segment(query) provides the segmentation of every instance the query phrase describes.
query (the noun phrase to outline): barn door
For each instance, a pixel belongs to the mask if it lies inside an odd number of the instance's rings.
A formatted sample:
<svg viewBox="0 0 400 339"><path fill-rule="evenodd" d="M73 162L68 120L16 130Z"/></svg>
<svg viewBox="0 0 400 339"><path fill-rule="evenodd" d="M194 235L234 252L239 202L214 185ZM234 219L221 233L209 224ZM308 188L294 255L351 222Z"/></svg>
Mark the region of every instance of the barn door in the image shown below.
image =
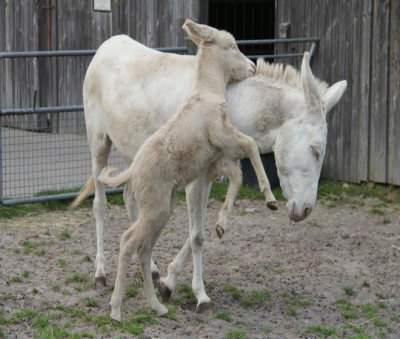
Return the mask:
<svg viewBox="0 0 400 339"><path fill-rule="evenodd" d="M209 24L219 29L224 29L232 33L237 40L264 39L273 39L275 35L275 0L209 0ZM274 54L274 49L273 45L246 45L248 46L241 46L241 51L248 55Z"/></svg>

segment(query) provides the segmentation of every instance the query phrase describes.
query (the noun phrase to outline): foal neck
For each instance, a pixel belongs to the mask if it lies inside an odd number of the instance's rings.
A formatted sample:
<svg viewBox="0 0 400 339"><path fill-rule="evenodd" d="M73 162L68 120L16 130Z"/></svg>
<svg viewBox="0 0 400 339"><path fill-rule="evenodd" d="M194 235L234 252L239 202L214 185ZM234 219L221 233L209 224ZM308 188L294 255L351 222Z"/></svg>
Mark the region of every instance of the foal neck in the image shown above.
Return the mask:
<svg viewBox="0 0 400 339"><path fill-rule="evenodd" d="M217 96L221 97L225 100L226 87L228 83L228 77L225 73L225 68L223 64L218 56L218 52L215 47L200 45L196 57L196 72L194 89L199 91L206 92L210 92Z"/></svg>

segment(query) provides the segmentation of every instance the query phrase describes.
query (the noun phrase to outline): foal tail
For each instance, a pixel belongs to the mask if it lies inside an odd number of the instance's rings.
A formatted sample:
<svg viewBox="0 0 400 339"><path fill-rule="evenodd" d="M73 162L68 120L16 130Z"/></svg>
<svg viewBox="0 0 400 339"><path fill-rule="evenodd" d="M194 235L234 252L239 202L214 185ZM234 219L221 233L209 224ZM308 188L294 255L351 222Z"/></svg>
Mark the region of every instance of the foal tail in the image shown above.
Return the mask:
<svg viewBox="0 0 400 339"><path fill-rule="evenodd" d="M111 176L113 172L114 172L118 169L114 168L111 168L105 167L102 171L99 176L98 179L105 184L111 187L116 187L120 186L128 181L132 176L132 171L130 167L125 170L116 176L114 177Z"/></svg>

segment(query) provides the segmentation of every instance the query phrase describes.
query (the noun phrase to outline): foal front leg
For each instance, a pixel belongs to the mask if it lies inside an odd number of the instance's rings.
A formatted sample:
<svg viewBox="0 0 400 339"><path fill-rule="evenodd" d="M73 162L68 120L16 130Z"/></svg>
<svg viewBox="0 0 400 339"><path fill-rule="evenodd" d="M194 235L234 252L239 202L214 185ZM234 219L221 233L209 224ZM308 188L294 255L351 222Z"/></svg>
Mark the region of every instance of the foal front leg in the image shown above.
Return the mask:
<svg viewBox="0 0 400 339"><path fill-rule="evenodd" d="M221 239L225 232L225 229L227 225L228 216L229 216L231 212L239 189L242 183L242 172L240 166L237 162L225 159L221 159L221 160L217 162L215 171L224 175L229 178L229 184L225 200L218 214L218 220L216 226L216 230L217 236Z"/></svg>

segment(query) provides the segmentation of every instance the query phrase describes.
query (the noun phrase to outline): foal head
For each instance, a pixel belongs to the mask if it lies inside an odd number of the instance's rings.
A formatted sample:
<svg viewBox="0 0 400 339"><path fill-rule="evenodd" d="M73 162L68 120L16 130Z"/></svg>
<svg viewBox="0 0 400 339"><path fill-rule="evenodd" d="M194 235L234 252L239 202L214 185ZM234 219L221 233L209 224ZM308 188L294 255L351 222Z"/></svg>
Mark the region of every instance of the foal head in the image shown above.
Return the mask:
<svg viewBox="0 0 400 339"><path fill-rule="evenodd" d="M244 56L239 50L235 40L231 34L225 31L219 30L206 25L197 24L188 19L184 23L183 28L193 42L201 49L205 49L216 52L213 55L213 60L209 60L209 62L218 62L218 65L223 69L226 82L235 81L240 81L255 74L255 64Z"/></svg>

